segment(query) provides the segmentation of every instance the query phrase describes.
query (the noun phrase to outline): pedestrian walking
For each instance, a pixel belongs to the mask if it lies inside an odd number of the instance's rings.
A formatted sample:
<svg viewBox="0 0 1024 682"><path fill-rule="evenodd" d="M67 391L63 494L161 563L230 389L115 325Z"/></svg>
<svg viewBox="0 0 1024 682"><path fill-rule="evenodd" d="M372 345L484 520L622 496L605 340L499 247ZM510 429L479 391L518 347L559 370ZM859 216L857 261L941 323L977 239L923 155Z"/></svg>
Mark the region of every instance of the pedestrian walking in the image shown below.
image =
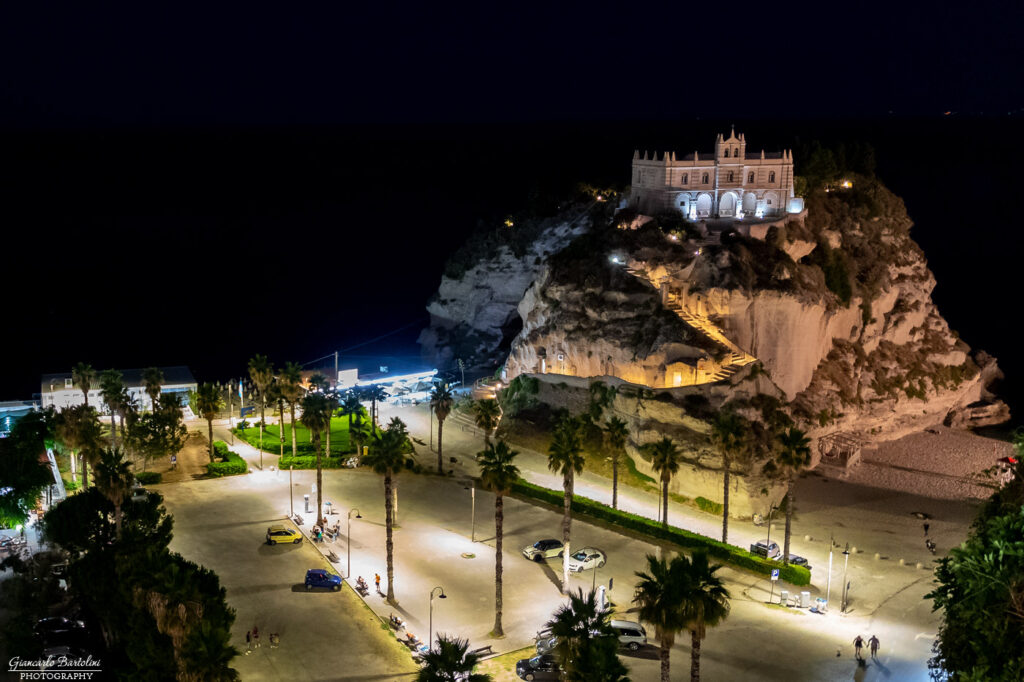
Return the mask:
<svg viewBox="0 0 1024 682"><path fill-rule="evenodd" d="M260 648L259 632L258 627L254 626L253 630L253 634L254 648Z"/></svg>
<svg viewBox="0 0 1024 682"><path fill-rule="evenodd" d="M250 654L252 650L252 632L247 630L246 637L246 655Z"/></svg>
<svg viewBox="0 0 1024 682"><path fill-rule="evenodd" d="M927 521L923 523L924 534L927 536L929 532L930 525Z"/></svg>
<svg viewBox="0 0 1024 682"><path fill-rule="evenodd" d="M857 660L861 660L862 656L861 651L864 644L864 641L861 635L857 635L853 642L855 649L855 656Z"/></svg>
<svg viewBox="0 0 1024 682"><path fill-rule="evenodd" d="M380 584L381 578L379 574L375 574L375 582L376 590L378 594L381 594Z"/></svg>
<svg viewBox="0 0 1024 682"><path fill-rule="evenodd" d="M870 648L872 658L877 658L877 653L880 643L879 639L875 635L871 635L873 636L868 640Z"/></svg>

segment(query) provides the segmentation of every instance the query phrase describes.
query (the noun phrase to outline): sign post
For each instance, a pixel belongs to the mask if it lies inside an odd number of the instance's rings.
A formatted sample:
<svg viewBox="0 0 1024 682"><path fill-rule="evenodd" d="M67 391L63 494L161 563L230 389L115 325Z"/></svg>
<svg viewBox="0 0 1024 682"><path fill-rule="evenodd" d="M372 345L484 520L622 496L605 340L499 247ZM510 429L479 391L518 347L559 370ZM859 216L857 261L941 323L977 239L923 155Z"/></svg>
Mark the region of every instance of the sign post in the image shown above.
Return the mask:
<svg viewBox="0 0 1024 682"><path fill-rule="evenodd" d="M771 589L770 598L768 603L772 603L774 594L774 586L779 577L780 570L776 568L772 569L771 576Z"/></svg>

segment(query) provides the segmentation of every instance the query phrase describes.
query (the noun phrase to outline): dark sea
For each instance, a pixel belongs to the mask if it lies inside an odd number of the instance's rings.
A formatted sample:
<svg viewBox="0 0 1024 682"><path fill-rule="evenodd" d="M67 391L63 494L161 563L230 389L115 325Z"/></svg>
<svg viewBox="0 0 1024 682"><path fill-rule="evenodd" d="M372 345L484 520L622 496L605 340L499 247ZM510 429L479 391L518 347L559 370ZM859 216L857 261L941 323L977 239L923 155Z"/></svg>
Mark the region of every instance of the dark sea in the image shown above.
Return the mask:
<svg viewBox="0 0 1024 682"><path fill-rule="evenodd" d="M531 196L565 194L577 182L627 185L633 150L711 151L717 132L728 134L731 123L747 136L748 150L795 148L816 139L827 145L861 140L875 146L878 176L905 201L915 225L911 234L922 247L939 282L933 296L943 315L968 344L997 356L1007 377L998 390L1019 416L1024 408L1024 372L1018 329L1023 191L1013 187L1024 151L1023 119L938 116L929 119L787 120L727 120L292 130L206 130L0 133L0 265L3 281L3 371L0 375L0 400L25 399L38 392L40 373L62 371L82 360L100 368L187 364L200 381L239 377L253 353L266 353L277 365L289 360L332 368L334 351L341 351L341 366L417 363L416 335L427 323L425 304L438 285L445 260L479 224L520 210Z"/></svg>

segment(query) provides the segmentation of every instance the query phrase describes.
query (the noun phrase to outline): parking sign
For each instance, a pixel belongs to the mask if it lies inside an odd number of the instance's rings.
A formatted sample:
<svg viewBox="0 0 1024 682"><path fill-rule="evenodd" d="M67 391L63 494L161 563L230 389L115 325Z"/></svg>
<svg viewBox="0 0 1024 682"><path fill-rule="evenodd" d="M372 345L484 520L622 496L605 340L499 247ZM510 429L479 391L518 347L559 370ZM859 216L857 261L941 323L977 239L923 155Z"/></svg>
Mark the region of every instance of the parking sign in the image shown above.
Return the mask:
<svg viewBox="0 0 1024 682"><path fill-rule="evenodd" d="M772 581L777 581L779 577L779 569L775 568L777 569L772 569L771 578Z"/></svg>

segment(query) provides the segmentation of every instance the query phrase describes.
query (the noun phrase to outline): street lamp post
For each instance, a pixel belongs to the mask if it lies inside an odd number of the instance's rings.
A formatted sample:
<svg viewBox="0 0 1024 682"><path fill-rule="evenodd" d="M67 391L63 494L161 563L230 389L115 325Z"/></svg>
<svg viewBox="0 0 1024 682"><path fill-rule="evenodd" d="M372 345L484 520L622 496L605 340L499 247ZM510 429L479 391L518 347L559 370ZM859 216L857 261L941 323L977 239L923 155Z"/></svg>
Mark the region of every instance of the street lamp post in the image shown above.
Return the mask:
<svg viewBox="0 0 1024 682"><path fill-rule="evenodd" d="M475 542L475 483L471 480L468 486L465 486L465 489L469 489L471 493L471 542Z"/></svg>
<svg viewBox="0 0 1024 682"><path fill-rule="evenodd" d="M289 490L290 512L290 517L294 520L293 495L292 474L294 465L289 466Z"/></svg>
<svg viewBox="0 0 1024 682"><path fill-rule="evenodd" d="M352 513L356 512L356 518L362 518L358 508L352 508L348 514L346 538L347 552L348 555L347 560L347 568L346 579L350 579L351 573L351 554L350 531Z"/></svg>
<svg viewBox="0 0 1024 682"><path fill-rule="evenodd" d="M770 551L770 535L772 526L771 524L771 520L773 512L779 508L775 505L770 505L768 513L768 526L766 544L766 551Z"/></svg>
<svg viewBox="0 0 1024 682"><path fill-rule="evenodd" d="M829 602L832 573L834 543L834 536L830 536L830 541L829 564L827 579L826 596L826 609Z"/></svg>
<svg viewBox="0 0 1024 682"><path fill-rule="evenodd" d="M435 586L430 593L430 610L428 636L428 643L430 650L433 650L432 627L432 619L434 595L436 591L440 590L439 598L443 599L447 597L442 586Z"/></svg>
<svg viewBox="0 0 1024 682"><path fill-rule="evenodd" d="M849 553L849 542L843 552L844 558L844 571L843 586L841 604L841 613L845 613L847 606L848 593L847 586L847 576Z"/></svg>

